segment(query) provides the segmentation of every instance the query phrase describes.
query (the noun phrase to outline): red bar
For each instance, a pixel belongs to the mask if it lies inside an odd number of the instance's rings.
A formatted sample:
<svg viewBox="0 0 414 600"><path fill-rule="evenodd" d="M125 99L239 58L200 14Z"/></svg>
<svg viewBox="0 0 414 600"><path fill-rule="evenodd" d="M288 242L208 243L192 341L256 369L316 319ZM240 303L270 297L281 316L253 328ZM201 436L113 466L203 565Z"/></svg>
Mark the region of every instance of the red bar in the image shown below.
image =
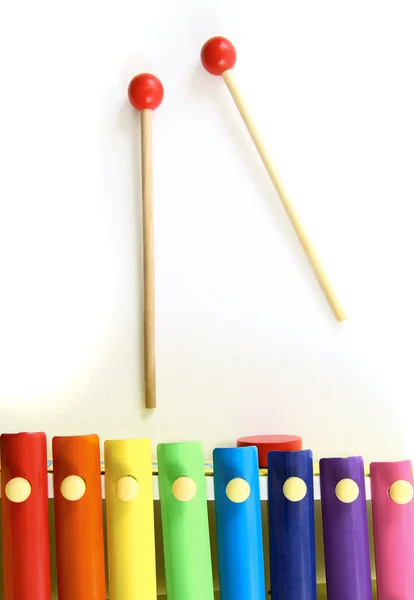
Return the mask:
<svg viewBox="0 0 414 600"><path fill-rule="evenodd" d="M98 435L86 435L84 436L54 437L52 443L53 450L54 490L56 534L56 550L59 600L106 600L106 586L105 575L101 477L100 460L100 444ZM66 483L71 480L75 485L75 491Z"/></svg>
<svg viewBox="0 0 414 600"><path fill-rule="evenodd" d="M47 449L46 435L42 433L1 434L1 481L2 513L2 537L4 600L51 600L50 578L50 560L48 510Z"/></svg>

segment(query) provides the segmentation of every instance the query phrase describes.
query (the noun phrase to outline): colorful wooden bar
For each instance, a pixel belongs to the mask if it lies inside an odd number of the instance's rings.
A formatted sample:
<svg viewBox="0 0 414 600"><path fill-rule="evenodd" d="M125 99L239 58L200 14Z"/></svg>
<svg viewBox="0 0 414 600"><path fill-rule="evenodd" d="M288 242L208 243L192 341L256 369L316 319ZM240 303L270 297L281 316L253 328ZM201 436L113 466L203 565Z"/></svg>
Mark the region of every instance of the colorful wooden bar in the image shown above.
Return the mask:
<svg viewBox="0 0 414 600"><path fill-rule="evenodd" d="M320 476L322 515L326 573L327 596L329 600L372 600L372 590L367 512L363 461L362 457L351 457L349 458L328 458L320 460Z"/></svg>
<svg viewBox="0 0 414 600"><path fill-rule="evenodd" d="M268 458L268 500L270 555L271 596L273 600L316 600L316 572L313 477L313 462L311 450L289 452L270 451Z"/></svg>
<svg viewBox="0 0 414 600"><path fill-rule="evenodd" d="M50 560L48 510L48 487L46 466L47 454L47 441L44 433L19 433L15 434L2 434L1 439L1 472L2 538L4 600L50 600L51 595L50 578Z"/></svg>
<svg viewBox="0 0 414 600"><path fill-rule="evenodd" d="M59 600L106 600L106 589L104 555L104 546L100 460L100 443L97 435L87 435L83 436L54 437L52 443L54 466L54 490L57 568Z"/></svg>
<svg viewBox="0 0 414 600"><path fill-rule="evenodd" d="M409 460L398 462L374 462L370 465L374 544L376 568L377 588L378 600L414 600L414 521L413 476L412 464Z"/></svg>
<svg viewBox="0 0 414 600"><path fill-rule="evenodd" d="M202 443L194 442L160 444L157 449L159 468L159 485L167 594L168 600L214 600L212 569L204 467Z"/></svg>
<svg viewBox="0 0 414 600"><path fill-rule="evenodd" d="M213 451L215 504L220 590L220 600L265 600L266 596L263 549L262 528L258 469L258 452L256 447L240 447L238 448L218 448Z"/></svg>
<svg viewBox="0 0 414 600"><path fill-rule="evenodd" d="M111 600L157 600L155 541L151 443L149 439L106 441L104 445L107 535L109 588L109 596Z"/></svg>

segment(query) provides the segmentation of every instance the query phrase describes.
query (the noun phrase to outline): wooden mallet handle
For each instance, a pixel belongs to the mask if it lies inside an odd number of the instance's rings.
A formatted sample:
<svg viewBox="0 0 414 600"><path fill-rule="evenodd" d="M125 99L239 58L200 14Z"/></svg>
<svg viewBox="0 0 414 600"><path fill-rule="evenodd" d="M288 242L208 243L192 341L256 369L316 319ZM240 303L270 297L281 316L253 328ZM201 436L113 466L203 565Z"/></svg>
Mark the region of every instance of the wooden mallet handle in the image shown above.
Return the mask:
<svg viewBox="0 0 414 600"><path fill-rule="evenodd" d="M152 111L158 107L162 101L164 93L162 84L155 76L147 73L135 76L129 84L128 95L131 103L136 109L141 111L141 154L142 188L143 242L144 292L144 358L145 380L145 408L156 408L156 370L155 347L154 254L153 198L152 140Z"/></svg>
<svg viewBox="0 0 414 600"><path fill-rule="evenodd" d="M342 321L346 319L346 314L327 275L324 270L314 247L302 224L296 211L281 181L249 112L234 79L232 69L236 62L236 52L234 47L226 38L214 37L207 41L204 45L201 52L201 62L208 72L214 75L222 75L239 112L244 122L276 191L280 198L318 280L337 320Z"/></svg>

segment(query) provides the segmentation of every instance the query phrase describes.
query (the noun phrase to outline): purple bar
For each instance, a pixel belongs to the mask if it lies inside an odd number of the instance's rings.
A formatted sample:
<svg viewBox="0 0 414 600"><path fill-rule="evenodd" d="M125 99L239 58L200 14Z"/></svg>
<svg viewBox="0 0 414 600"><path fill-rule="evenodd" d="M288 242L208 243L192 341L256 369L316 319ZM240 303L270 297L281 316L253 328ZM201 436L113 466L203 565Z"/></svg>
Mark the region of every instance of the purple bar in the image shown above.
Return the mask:
<svg viewBox="0 0 414 600"><path fill-rule="evenodd" d="M327 593L328 600L372 600L372 588L366 499L363 461L362 457L321 459L320 464L320 475L322 514L325 560ZM338 499L336 492L336 485L344 479L352 479L358 486L360 495L352 502L344 502Z"/></svg>

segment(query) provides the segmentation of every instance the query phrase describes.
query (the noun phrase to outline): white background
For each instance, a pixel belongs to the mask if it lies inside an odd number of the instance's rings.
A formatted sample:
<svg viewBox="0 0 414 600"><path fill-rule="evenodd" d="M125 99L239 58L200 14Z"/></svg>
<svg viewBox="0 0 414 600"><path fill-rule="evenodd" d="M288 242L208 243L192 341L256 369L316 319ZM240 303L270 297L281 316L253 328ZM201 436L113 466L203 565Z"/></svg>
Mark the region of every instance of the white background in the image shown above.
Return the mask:
<svg viewBox="0 0 414 600"><path fill-rule="evenodd" d="M5 2L0 13L0 430L45 430L49 436L97 432L103 439L148 436L155 443L176 440L201 439L208 457L214 446L234 443L238 436L257 433L298 433L316 457L362 453L366 459L414 458L412 424L413 382L414 135L413 38L414 12L413 2L270 0L257 2L234 0L127 1L107 2ZM139 116L127 102L127 86L134 74L151 71L163 81L166 99L154 115L154 186L156 261L156 325L158 408L148 415L143 408L142 303L142 234L140 204ZM231 38L239 54L235 74L283 180L350 317L342 326L335 321L221 78L206 74L198 58L203 42L215 34Z"/></svg>

